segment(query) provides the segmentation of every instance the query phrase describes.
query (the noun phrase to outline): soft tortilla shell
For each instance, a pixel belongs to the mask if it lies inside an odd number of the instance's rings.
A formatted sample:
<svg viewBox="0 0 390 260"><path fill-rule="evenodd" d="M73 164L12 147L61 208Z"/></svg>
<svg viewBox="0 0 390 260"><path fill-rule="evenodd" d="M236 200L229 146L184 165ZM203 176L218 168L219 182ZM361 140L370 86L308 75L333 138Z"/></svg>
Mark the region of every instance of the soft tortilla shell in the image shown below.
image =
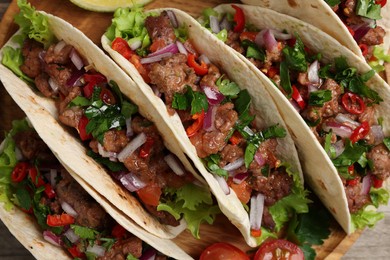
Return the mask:
<svg viewBox="0 0 390 260"><path fill-rule="evenodd" d="M285 124L270 96L265 89L263 84L245 64L237 57L229 53L223 43L206 34L207 30L189 15L177 9L171 9L175 14L180 24L186 24L188 29L188 34L192 44L209 58L211 62L220 68L224 68L224 71L231 80L236 82L242 89L247 89L252 97L253 112L256 114L256 124L262 128L277 124L287 129ZM204 178L205 178L217 200L222 211L229 219L242 233L249 246L256 246L256 242L254 238L250 236L250 226L248 214L244 209L236 194L231 190L230 195L225 195L220 186L212 174L207 171L197 154L196 150L188 138L184 128L177 114L170 116L165 105L161 99L155 95L149 85L145 83L135 67L118 53L111 49L109 40L103 35L102 38L102 46L111 56L137 83L145 94L171 127L175 132L176 136L181 142L181 147L193 162ZM277 154L281 160L290 163L293 171L299 173L303 185L303 178L297 153L292 138L288 132L286 137L278 140ZM158 13L166 9L151 10Z"/></svg>
<svg viewBox="0 0 390 260"><path fill-rule="evenodd" d="M309 184L346 232L349 234L353 232L347 200L342 183L333 164L308 126L298 113L284 96L263 73L244 57L234 50L230 49L248 65L267 86L269 92L276 102L286 123L291 130L301 158L302 165L306 174L305 179ZM246 15L247 22L253 24L260 29L265 28L269 28L279 30L285 30L290 33L297 32L305 44L314 51L322 53L324 62L333 62L334 58L344 56L347 60L348 64L351 64L358 69L359 73L364 73L372 70L369 66L351 51L317 28L295 18L275 12L271 10L258 7L239 5L244 11ZM384 101L377 108L377 116L383 118L383 128L386 136L390 135L390 124L388 111L390 111L390 88L381 77L376 74L367 83L368 86L378 92ZM221 5L215 8L218 12L234 12L230 5Z"/></svg>

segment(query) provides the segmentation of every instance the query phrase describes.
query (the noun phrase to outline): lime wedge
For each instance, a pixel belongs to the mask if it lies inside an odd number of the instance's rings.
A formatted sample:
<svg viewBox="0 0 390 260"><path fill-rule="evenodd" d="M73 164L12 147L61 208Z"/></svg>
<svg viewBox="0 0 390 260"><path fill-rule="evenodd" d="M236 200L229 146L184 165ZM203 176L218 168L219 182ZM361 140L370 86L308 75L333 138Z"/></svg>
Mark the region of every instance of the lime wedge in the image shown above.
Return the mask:
<svg viewBox="0 0 390 260"><path fill-rule="evenodd" d="M117 8L122 7L131 7L135 4L144 5L148 3L154 1L152 0L70 0L71 2L80 7L87 10L99 12L114 12Z"/></svg>

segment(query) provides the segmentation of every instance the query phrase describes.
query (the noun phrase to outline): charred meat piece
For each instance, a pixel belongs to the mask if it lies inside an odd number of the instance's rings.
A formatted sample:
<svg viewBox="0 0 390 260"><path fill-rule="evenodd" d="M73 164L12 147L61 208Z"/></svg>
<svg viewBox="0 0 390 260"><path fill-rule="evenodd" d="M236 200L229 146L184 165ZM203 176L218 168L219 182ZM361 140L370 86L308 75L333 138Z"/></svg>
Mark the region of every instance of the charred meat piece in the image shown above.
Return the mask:
<svg viewBox="0 0 390 260"><path fill-rule="evenodd" d="M43 161L48 161L55 160L54 156L46 144L42 140L35 131L31 130L27 131L24 131L17 134L14 137L15 142L17 147L21 150L22 154L26 159L31 160L36 158Z"/></svg>
<svg viewBox="0 0 390 260"><path fill-rule="evenodd" d="M352 213L355 213L361 209L366 205L371 202L369 194L362 194L361 189L362 191L362 184L360 181L358 184L351 186L346 186L345 189L346 194L348 202L349 211Z"/></svg>
<svg viewBox="0 0 390 260"><path fill-rule="evenodd" d="M158 219L160 223L172 226L177 226L181 223L179 221L174 218L171 214L165 211L158 211L156 206L153 206L145 204L146 210L153 215Z"/></svg>
<svg viewBox="0 0 390 260"><path fill-rule="evenodd" d="M384 29L382 27L378 26L377 27L369 29L369 30L362 38L359 42L359 43L369 45L367 46L372 46L382 44L383 42L384 37L386 33Z"/></svg>
<svg viewBox="0 0 390 260"><path fill-rule="evenodd" d="M65 45L62 49L58 50L55 50L56 44L52 44L47 50L44 59L47 64L55 63L58 64L66 64L70 62L70 54L73 48L71 45Z"/></svg>
<svg viewBox="0 0 390 260"><path fill-rule="evenodd" d="M149 15L145 20L145 26L151 39L153 43L150 49L154 52L174 42L176 38L176 36L170 20L166 11L163 11L161 15L154 17ZM157 44L154 48L153 44Z"/></svg>
<svg viewBox="0 0 390 260"><path fill-rule="evenodd" d="M133 237L117 241L110 249L110 250L106 252L104 256L96 258L99 260L125 260L128 255L130 254L136 258L140 258L142 255L142 240L136 237Z"/></svg>
<svg viewBox="0 0 390 260"><path fill-rule="evenodd" d="M104 133L103 146L106 151L111 152L119 153L129 142L129 140L126 135L126 131L122 130L111 129Z"/></svg>
<svg viewBox="0 0 390 260"><path fill-rule="evenodd" d="M22 50L22 54L24 58L24 62L20 67L23 73L32 78L34 78L41 74L42 68L41 61L39 56L42 51L43 53L43 45L33 40L27 39L24 43Z"/></svg>
<svg viewBox="0 0 390 260"><path fill-rule="evenodd" d="M371 160L373 163L373 168L371 173L377 177L378 179L385 180L390 176L390 153L386 146L383 144L379 144L371 149L367 154L367 159Z"/></svg>
<svg viewBox="0 0 390 260"><path fill-rule="evenodd" d="M35 84L39 91L46 97L54 97L55 95L54 91L53 90L49 84L49 76L45 73L40 73L35 79Z"/></svg>

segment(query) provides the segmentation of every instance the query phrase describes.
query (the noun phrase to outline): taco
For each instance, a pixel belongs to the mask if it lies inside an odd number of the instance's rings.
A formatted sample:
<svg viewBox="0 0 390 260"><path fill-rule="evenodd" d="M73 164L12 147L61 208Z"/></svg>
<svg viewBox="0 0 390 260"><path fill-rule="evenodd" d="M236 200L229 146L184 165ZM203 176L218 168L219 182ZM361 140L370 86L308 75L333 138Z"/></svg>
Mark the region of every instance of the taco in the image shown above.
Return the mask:
<svg viewBox="0 0 390 260"><path fill-rule="evenodd" d="M225 42L230 48L267 86L292 132L302 159L307 181L347 233L352 233L355 229L373 225L385 215L372 209L387 203L389 195L384 185L390 174L389 138L390 134L389 108L390 104L390 87L366 63L336 41L316 28L292 17L277 13L271 10L258 7L241 5L222 5L206 12L216 18L216 23L219 27L218 17L229 20L226 27L216 33L225 35ZM203 24L209 27L212 19L208 16L202 18ZM241 20L240 26L233 21Z"/></svg>
<svg viewBox="0 0 390 260"><path fill-rule="evenodd" d="M164 238L172 238L187 227L195 237L199 238L199 225L204 222L212 223L219 210L213 199L207 186L191 165L175 140L172 133L144 95L120 68L79 31L64 21L48 14L36 12L24 1L18 1L22 12L15 18L22 28L1 51L2 63L8 67L0 66L0 74L5 88L29 117L36 130L59 159L72 171L139 225L151 233ZM17 44L18 39L22 45Z"/></svg>
<svg viewBox="0 0 390 260"><path fill-rule="evenodd" d="M275 1L253 0L244 0L243 3L259 6L277 11L297 18L317 27L333 37L343 45L348 48L357 55L363 58L378 72L384 70L383 61L389 62L390 58L387 54L390 44L390 28L388 25L390 17L390 6L385 1L365 0L344 0L340 1L322 0L309 1L301 0L289 1L285 0Z"/></svg>
<svg viewBox="0 0 390 260"><path fill-rule="evenodd" d="M189 15L177 9L162 9L143 12L141 8L119 9L115 12L112 24L102 38L103 47L137 83L153 105L161 114L173 130L183 149L206 180L219 203L221 210L240 231L249 245L254 246L270 236L276 236L296 213L308 212L306 193L303 186L303 180L297 153L289 133L276 107L260 82L246 66L231 59L231 55L223 51L223 47L211 38L206 37L205 30Z"/></svg>
<svg viewBox="0 0 390 260"><path fill-rule="evenodd" d="M165 259L169 256L178 259L192 259L172 241L162 239L150 234L126 217L108 201L103 198L76 174L66 170L60 163L34 130L29 125L28 120L13 120L13 127L2 143L0 153L0 196L2 204L0 208L0 218L20 242L38 259L52 259L55 255L56 259L139 259L155 256L159 259ZM162 252L167 256L161 255L156 249Z"/></svg>

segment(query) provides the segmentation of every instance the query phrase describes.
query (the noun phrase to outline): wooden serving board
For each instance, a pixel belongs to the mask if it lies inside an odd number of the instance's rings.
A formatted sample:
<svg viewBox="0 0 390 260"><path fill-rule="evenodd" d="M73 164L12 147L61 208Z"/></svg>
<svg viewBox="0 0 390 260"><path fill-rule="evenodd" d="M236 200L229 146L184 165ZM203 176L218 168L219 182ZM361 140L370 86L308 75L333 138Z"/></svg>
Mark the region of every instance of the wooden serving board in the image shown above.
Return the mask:
<svg viewBox="0 0 390 260"><path fill-rule="evenodd" d="M84 10L65 0L52 0L46 1L33 0L28 1L39 10L43 10L66 20L82 31L100 47L100 38L111 22L112 13L97 13ZM174 240L174 241L193 257L198 258L201 252L209 245L216 242L227 242L235 245L245 251L254 250L246 245L239 232L224 216L218 217L213 226L206 225L202 225L200 233L201 239L196 241L187 230ZM357 239L361 233L359 232L347 237L338 224L333 221L331 228L331 235L322 246L316 248L318 259L337 259L341 257ZM239 1L215 0L190 0L186 1L172 0L164 1L160 0L156 0L145 7L149 9L164 7L172 7L184 10L197 18L205 7L212 7L219 4ZM8 131L11 127L11 120L22 118L24 114L13 101L0 82L0 132ZM0 48L8 40L17 29L17 26L13 22L14 15L19 11L15 0L13 0L2 20L0 26Z"/></svg>

